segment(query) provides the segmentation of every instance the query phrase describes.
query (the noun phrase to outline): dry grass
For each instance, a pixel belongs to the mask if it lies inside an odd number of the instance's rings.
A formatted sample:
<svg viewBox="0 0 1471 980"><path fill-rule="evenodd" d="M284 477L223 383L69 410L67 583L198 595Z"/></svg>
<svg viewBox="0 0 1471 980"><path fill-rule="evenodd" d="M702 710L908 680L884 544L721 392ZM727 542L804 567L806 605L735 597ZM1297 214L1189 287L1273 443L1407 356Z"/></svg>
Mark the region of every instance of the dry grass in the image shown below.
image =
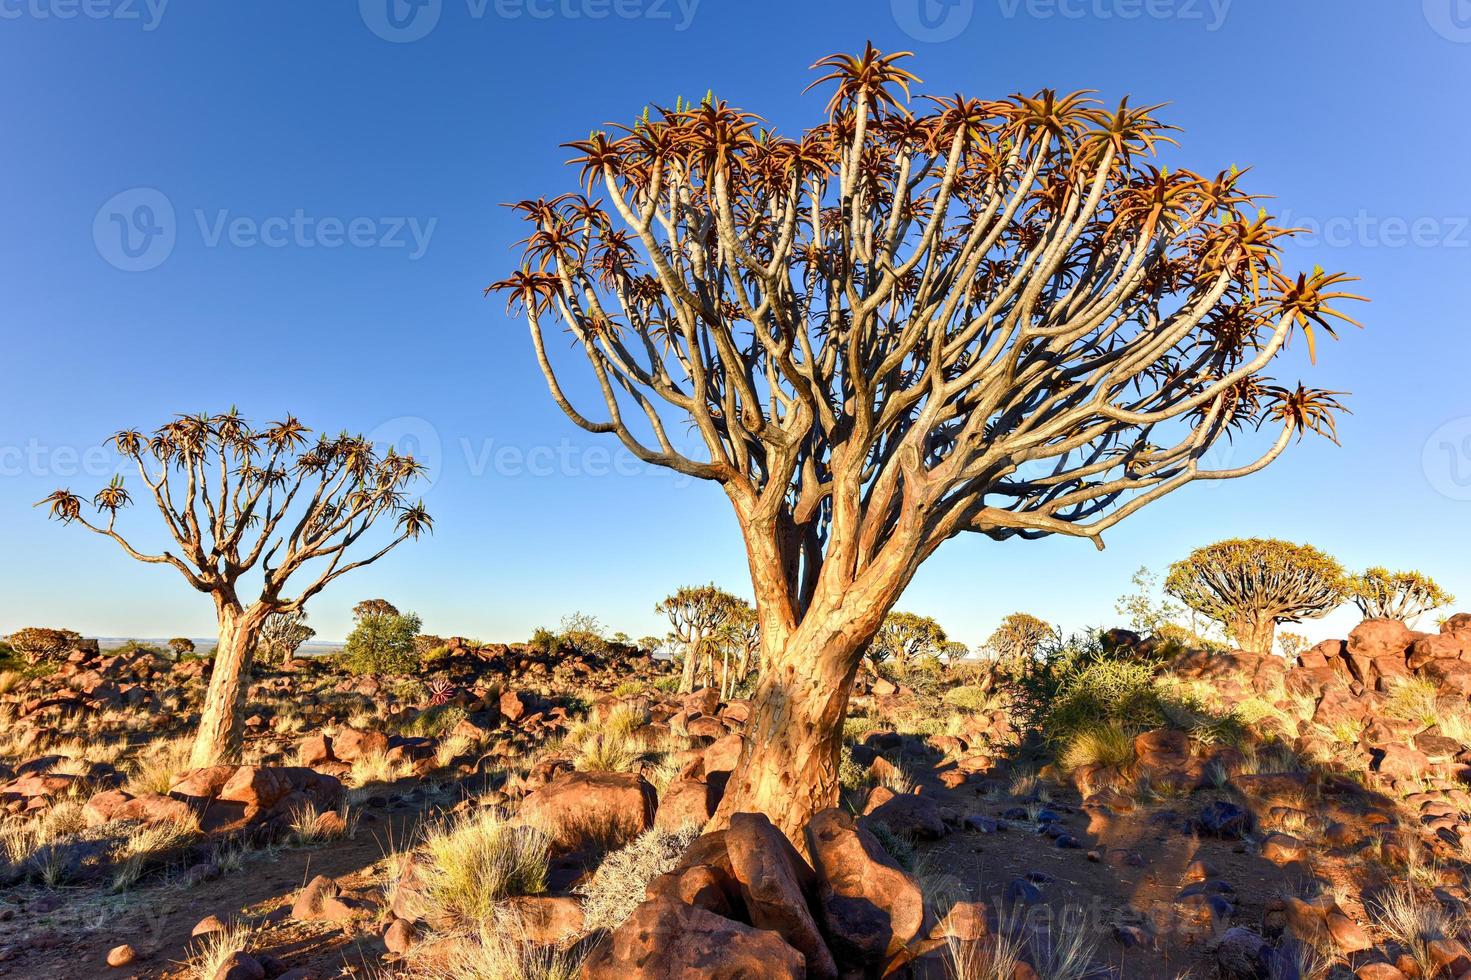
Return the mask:
<svg viewBox="0 0 1471 980"><path fill-rule="evenodd" d="M433 920L447 919L465 927L478 928L491 923L496 903L509 896L544 893L550 857L549 839L536 829L513 826L494 809L463 813L424 829L421 850L423 860L414 866L422 884L419 894L424 905L419 914Z"/></svg>
<svg viewBox="0 0 1471 980"><path fill-rule="evenodd" d="M25 678L20 672L12 670L5 671L0 671L0 695L7 694L15 690Z"/></svg>
<svg viewBox="0 0 1471 980"><path fill-rule="evenodd" d="M308 801L292 808L289 814L290 829L289 840L294 846L310 846L355 837L360 813L344 806L336 810L321 810Z"/></svg>
<svg viewBox="0 0 1471 980"><path fill-rule="evenodd" d="M209 933L196 940L197 950L190 959L190 975L201 980L214 980L220 974L222 966L235 954L248 952L253 934L249 926L240 922L226 924L224 929Z"/></svg>
<svg viewBox="0 0 1471 980"><path fill-rule="evenodd" d="M580 974L582 957L576 952L535 945L508 935L501 929L481 928L476 935L448 945L443 955L421 958L408 975L425 980L574 980Z"/></svg>
<svg viewBox="0 0 1471 980"><path fill-rule="evenodd" d="M186 736L173 739L157 740L149 744L130 761L127 767L127 781L123 789L134 796L150 793L166 794L178 776L189 769L189 757L192 746L192 739Z"/></svg>
<svg viewBox="0 0 1471 980"><path fill-rule="evenodd" d="M1090 766L1099 765L1123 770L1135 761L1134 736L1116 722L1080 731L1071 737L1059 755L1059 764L1065 772L1070 772Z"/></svg>
<svg viewBox="0 0 1471 980"><path fill-rule="evenodd" d="M383 752L375 752L363 756L352 762L348 780L349 784L355 788L375 784L392 783L411 774L413 769L409 764L401 760L390 758L388 754Z"/></svg>
<svg viewBox="0 0 1471 980"><path fill-rule="evenodd" d="M191 814L188 819L137 826L113 851L111 857L115 864L112 885L113 891L124 891L132 888L145 873L161 861L166 861L200 838L201 832L197 818Z"/></svg>
<svg viewBox="0 0 1471 980"><path fill-rule="evenodd" d="M946 967L948 976L953 980L1014 980L1022 958L1022 944L1008 935L990 936L978 942L966 942L951 938L947 939Z"/></svg>
<svg viewBox="0 0 1471 980"><path fill-rule="evenodd" d="M649 830L624 847L607 855L590 880L576 889L584 898L585 927L589 930L601 928L613 929L620 925L644 898L647 885L655 877L672 869L693 840L699 836L699 827L690 827L672 832L656 828Z"/></svg>
<svg viewBox="0 0 1471 980"><path fill-rule="evenodd" d="M1371 913L1376 925L1390 935L1408 951L1420 968L1422 976L1434 976L1438 967L1430 957L1429 946L1432 941L1454 937L1456 930L1456 921L1438 902L1420 897L1413 885L1408 882L1398 882L1379 894L1370 904Z"/></svg>

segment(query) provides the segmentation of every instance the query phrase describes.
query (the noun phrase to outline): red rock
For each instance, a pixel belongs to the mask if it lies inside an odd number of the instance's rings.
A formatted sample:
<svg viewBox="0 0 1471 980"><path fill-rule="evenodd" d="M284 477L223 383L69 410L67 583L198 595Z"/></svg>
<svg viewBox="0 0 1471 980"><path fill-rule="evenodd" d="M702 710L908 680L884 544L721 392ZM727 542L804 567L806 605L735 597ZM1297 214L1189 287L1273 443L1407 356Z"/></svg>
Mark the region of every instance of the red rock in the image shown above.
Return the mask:
<svg viewBox="0 0 1471 980"><path fill-rule="evenodd" d="M582 969L582 980L804 980L806 973L803 956L773 932L756 929L701 908L660 899L640 904L623 924L593 950Z"/></svg>
<svg viewBox="0 0 1471 980"><path fill-rule="evenodd" d="M584 917L582 908L576 899L566 896L537 895L513 897L501 902L497 909L508 916L519 936L539 945L555 945L570 937L580 935L584 930Z"/></svg>
<svg viewBox="0 0 1471 980"><path fill-rule="evenodd" d="M203 800L210 800L218 797L220 791L233 776L239 767L232 765L221 765L187 771L176 778L170 787L170 794Z"/></svg>
<svg viewBox="0 0 1471 980"><path fill-rule="evenodd" d="M808 902L815 890L815 874L785 836L773 826L764 814L741 813L732 815L725 839L727 854L752 926L776 932L791 946L804 955L808 978L837 978L836 966L808 907Z"/></svg>
<svg viewBox="0 0 1471 980"><path fill-rule="evenodd" d="M287 797L297 794L316 805L319 810L334 808L340 803L343 793L342 783L334 777L322 774L305 767L275 767L241 766L219 792L218 799L268 810L285 801Z"/></svg>
<svg viewBox="0 0 1471 980"><path fill-rule="evenodd" d="M895 955L917 936L923 922L924 904L918 885L888 855L872 834L858 826L851 815L834 807L816 814L807 825L806 836L818 880L818 902L834 956L844 968L877 963Z"/></svg>
<svg viewBox="0 0 1471 980"><path fill-rule="evenodd" d="M734 771L739 761L745 737L737 733L720 734L717 740L703 750L704 769L707 775L718 773L729 773Z"/></svg>
<svg viewBox="0 0 1471 980"><path fill-rule="evenodd" d="M677 779L670 782L660 798L655 818L655 826L667 830L676 830L685 826L704 826L713 815L718 805L718 797L704 779Z"/></svg>
<svg viewBox="0 0 1471 980"><path fill-rule="evenodd" d="M382 732L360 730L349 726L343 726L334 735L331 742L331 750L333 757L344 762L352 762L362 758L378 755L386 755L388 748L388 737Z"/></svg>
<svg viewBox="0 0 1471 980"><path fill-rule="evenodd" d="M1373 659L1381 657L1404 657L1414 639L1414 635L1403 622L1389 619L1369 619L1362 622L1351 631L1347 640L1346 651L1350 655Z"/></svg>
<svg viewBox="0 0 1471 980"><path fill-rule="evenodd" d="M331 737L321 733L316 733L304 739L298 749L297 756L299 763L304 766L312 767L329 762L334 761Z"/></svg>
<svg viewBox="0 0 1471 980"><path fill-rule="evenodd" d="M132 964L137 958L136 952L130 944L122 944L111 949L107 954L106 961L108 966L114 968L121 968Z"/></svg>
<svg viewBox="0 0 1471 980"><path fill-rule="evenodd" d="M590 842L616 844L632 839L653 826L658 798L652 786L639 774L615 772L570 772L558 776L523 799L518 816L524 823L541 828L559 849L572 850Z"/></svg>

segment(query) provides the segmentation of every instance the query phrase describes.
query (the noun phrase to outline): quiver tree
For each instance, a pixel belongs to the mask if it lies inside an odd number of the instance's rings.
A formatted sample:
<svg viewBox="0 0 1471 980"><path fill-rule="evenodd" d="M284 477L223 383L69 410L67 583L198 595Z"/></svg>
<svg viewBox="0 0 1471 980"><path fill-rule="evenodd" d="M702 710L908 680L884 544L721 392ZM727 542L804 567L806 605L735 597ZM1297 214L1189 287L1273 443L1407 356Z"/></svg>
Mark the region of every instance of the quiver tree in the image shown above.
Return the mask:
<svg viewBox="0 0 1471 980"><path fill-rule="evenodd" d="M841 727L854 670L885 617L920 565L945 541L967 530L1001 540L1067 534L1095 542L1122 519L1192 481L1241 477L1270 465L1304 429L1334 435L1335 394L1274 385L1265 373L1294 332L1333 331L1344 275L1284 272L1279 245L1291 232L1257 209L1235 169L1212 176L1155 166L1150 158L1169 128L1126 101L1110 112L1082 93L988 100L946 95L910 101L911 73L870 47L860 55L824 58L820 82L836 83L822 122L793 139L721 100L648 109L628 125L573 143L582 190L514 205L531 226L521 268L492 286L525 312L537 360L557 405L584 430L615 435L638 459L719 484L731 501L746 547L762 634L762 670L744 752L712 827L739 811L763 811L796 840L807 814L836 802ZM595 410L573 402L587 388L566 386L546 333L563 329L590 367ZM1209 451L1230 433L1237 465L1212 467ZM1272 433L1248 456L1249 434L1264 427Z"/></svg>
<svg viewBox="0 0 1471 980"><path fill-rule="evenodd" d="M948 640L945 630L932 618L906 612L891 612L884 618L870 645L868 656L874 664L892 662L901 675L906 671L911 660L924 656L939 656Z"/></svg>
<svg viewBox="0 0 1471 980"><path fill-rule="evenodd" d="M737 685L749 677L753 662L759 662L760 648L760 625L755 609L746 603L737 599L737 603L721 628L726 657L722 674L721 693L722 700L732 697ZM735 653L735 670L731 673L729 655L732 649Z"/></svg>
<svg viewBox="0 0 1471 980"><path fill-rule="evenodd" d="M1171 566L1166 581L1167 592L1198 613L1221 624L1228 636L1246 651L1270 654L1277 625L1322 617L1345 601L1347 582L1339 562L1313 547L1272 539L1232 539L1195 550L1187 558Z"/></svg>
<svg viewBox="0 0 1471 980"><path fill-rule="evenodd" d="M76 644L81 639L80 634L70 630L38 627L27 627L17 631L6 638L6 643L29 663L34 664L56 657Z"/></svg>
<svg viewBox="0 0 1471 980"><path fill-rule="evenodd" d="M713 661L715 649L719 642L721 630L742 604L737 597L711 584L704 586L685 586L656 604L655 612L666 616L671 623L673 636L684 652L679 693L687 693L694 690L701 661Z"/></svg>
<svg viewBox="0 0 1471 980"><path fill-rule="evenodd" d="M307 614L305 609L274 613L267 617L263 625L261 636L274 660L278 659L282 667L289 667L293 664L296 652L305 643L316 635L316 631L306 624Z"/></svg>
<svg viewBox="0 0 1471 980"><path fill-rule="evenodd" d="M986 647L1002 661L1013 661L1033 658L1045 641L1056 636L1056 629L1044 620L1023 612L1016 612L1005 617L986 642Z"/></svg>
<svg viewBox="0 0 1471 980"><path fill-rule="evenodd" d="M1417 571L1393 572L1381 567L1375 567L1351 578L1348 586L1351 597L1365 618L1389 618L1409 623L1426 613L1454 602L1456 598L1444 590L1431 578Z"/></svg>
<svg viewBox="0 0 1471 980"><path fill-rule="evenodd" d="M396 606L384 598L374 598L360 601L353 606L352 613L355 622L359 622L366 617L375 615L398 616L400 612Z"/></svg>
<svg viewBox="0 0 1471 980"><path fill-rule="evenodd" d="M173 653L176 659L192 654L195 650L195 644L191 639L183 637L177 637L168 640L167 645Z"/></svg>
<svg viewBox="0 0 1471 980"><path fill-rule="evenodd" d="M84 517L82 497L60 489L44 500L54 518L113 539L132 559L176 568L194 589L212 596L218 620L219 640L190 763L198 767L230 760L238 753L245 678L264 623L272 614L299 612L308 600L341 576L371 563L433 526L422 504L408 504L403 491L424 471L421 464L390 449L381 456L367 438L345 434L309 441L310 430L292 416L255 430L234 410L222 415L180 416L148 435L136 430L122 430L111 439L122 456L133 463L173 542L160 550L139 550L116 529L117 518L134 500L120 475L92 499L99 519ZM370 546L364 539L375 525L392 525L387 538ZM260 589L253 598L241 591L247 572ZM287 592L292 576L299 576L294 594Z"/></svg>

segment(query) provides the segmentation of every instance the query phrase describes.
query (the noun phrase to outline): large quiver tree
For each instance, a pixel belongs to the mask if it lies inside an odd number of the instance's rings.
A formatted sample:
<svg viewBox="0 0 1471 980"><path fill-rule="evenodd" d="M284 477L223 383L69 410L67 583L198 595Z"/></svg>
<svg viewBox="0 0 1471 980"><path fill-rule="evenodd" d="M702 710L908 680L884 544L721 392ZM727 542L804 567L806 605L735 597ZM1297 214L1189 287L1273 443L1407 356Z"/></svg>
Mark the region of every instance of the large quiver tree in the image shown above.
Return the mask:
<svg viewBox="0 0 1471 980"><path fill-rule="evenodd" d="M309 441L310 430L292 416L256 431L234 410L221 415L180 416L148 435L135 430L119 431L112 440L123 457L131 461L164 522L169 543L161 550L139 550L115 528L120 512L134 501L120 475L92 499L101 521L85 518L81 496L59 489L44 500L54 518L113 539L132 558L146 563L173 566L195 589L213 598L220 635L191 758L192 766L214 765L238 755L245 678L264 623L274 614L299 612L308 600L341 576L378 560L400 544L433 527L422 503L408 504L403 491L422 474L423 465L390 449L380 455L367 438L345 434ZM393 525L389 536L371 547L364 539L380 521ZM245 576L260 589L254 599L243 592ZM300 572L299 591L288 594L289 580Z"/></svg>
<svg viewBox="0 0 1471 980"><path fill-rule="evenodd" d="M865 648L920 564L944 541L967 530L999 539L1068 534L1094 540L1133 512L1192 481L1241 477L1269 465L1303 429L1332 434L1333 393L1274 386L1264 373L1296 329L1330 328L1344 275L1284 273L1279 242L1291 233L1255 209L1235 170L1212 177L1150 164L1168 128L1126 101L1110 113L1083 93L984 100L955 95L910 102L911 73L874 49L818 63L835 87L823 122L792 140L762 128L759 118L716 99L650 110L615 133L596 131L574 145L585 191L515 205L531 224L522 268L492 286L526 311L535 352L554 400L579 427L616 436L638 459L720 484L732 502L746 545L761 629L763 667L744 753L714 824L741 810L762 810L794 838L808 814L837 800L837 756L850 683ZM596 413L574 404L589 389L565 384L545 334L557 324L590 364ZM1238 465L1211 468L1208 453L1228 433L1265 427L1274 432Z"/></svg>
<svg viewBox="0 0 1471 980"><path fill-rule="evenodd" d="M1229 539L1196 550L1170 567L1165 590L1196 612L1221 624L1230 638L1246 651L1271 653L1277 624L1322 617L1346 601L1348 582L1339 562L1313 547L1272 539Z"/></svg>
<svg viewBox="0 0 1471 980"><path fill-rule="evenodd" d="M1391 571L1382 567L1374 567L1352 577L1349 584L1351 597L1365 618L1392 618L1409 624L1426 613L1453 603L1456 599L1431 578L1417 571Z"/></svg>

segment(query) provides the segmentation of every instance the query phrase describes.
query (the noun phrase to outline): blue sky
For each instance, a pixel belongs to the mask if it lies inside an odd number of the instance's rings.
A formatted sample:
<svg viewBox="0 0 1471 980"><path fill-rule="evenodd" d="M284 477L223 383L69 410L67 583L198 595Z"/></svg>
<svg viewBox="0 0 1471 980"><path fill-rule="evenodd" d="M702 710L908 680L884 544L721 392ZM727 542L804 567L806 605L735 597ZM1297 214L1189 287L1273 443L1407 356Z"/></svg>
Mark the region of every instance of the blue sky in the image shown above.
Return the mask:
<svg viewBox="0 0 1471 980"><path fill-rule="evenodd" d="M213 608L171 571L128 561L109 541L49 523L29 505L58 485L93 493L109 466L94 448L119 425L155 426L177 412L239 408L259 421L291 411L316 428L370 431L426 453L437 477L426 498L439 530L323 593L311 612L322 637L343 636L354 600L380 594L421 614L429 631L513 640L579 609L635 636L659 629L652 603L680 583L711 580L748 593L740 537L719 490L628 465L613 442L576 431L548 399L523 325L480 289L512 268L520 228L500 203L571 188L562 144L646 104L714 91L792 131L815 120L826 96L801 93L819 56L864 45L913 50L927 90L993 97L1050 86L1173 104L1164 114L1185 131L1178 160L1201 170L1254 165L1253 189L1276 195L1272 210L1321 230L1291 258L1362 275L1367 327L1278 373L1353 393L1340 448L1312 439L1253 479L1186 489L1113 530L1104 553L1071 538L1001 545L982 539L949 542L918 576L902 605L937 617L963 642L978 643L1005 613L1022 608L1072 628L1112 623L1114 600L1141 563L1160 569L1192 548L1229 535L1272 535L1313 542L1351 565L1419 566L1471 601L1467 530L1471 504L1471 401L1465 381L1471 285L1471 133L1463 94L1471 88L1471 4L1464 0L814 0L437 0L268 0L231 4L183 0L0 0L0 158L0 316L6 340L0 418L0 630L50 624L102 635L209 635ZM123 250L113 214L168 232L135 255ZM1307 628L1312 636L1341 635L1353 618L1345 612ZM156 516L135 507L126 526L150 530Z"/></svg>

